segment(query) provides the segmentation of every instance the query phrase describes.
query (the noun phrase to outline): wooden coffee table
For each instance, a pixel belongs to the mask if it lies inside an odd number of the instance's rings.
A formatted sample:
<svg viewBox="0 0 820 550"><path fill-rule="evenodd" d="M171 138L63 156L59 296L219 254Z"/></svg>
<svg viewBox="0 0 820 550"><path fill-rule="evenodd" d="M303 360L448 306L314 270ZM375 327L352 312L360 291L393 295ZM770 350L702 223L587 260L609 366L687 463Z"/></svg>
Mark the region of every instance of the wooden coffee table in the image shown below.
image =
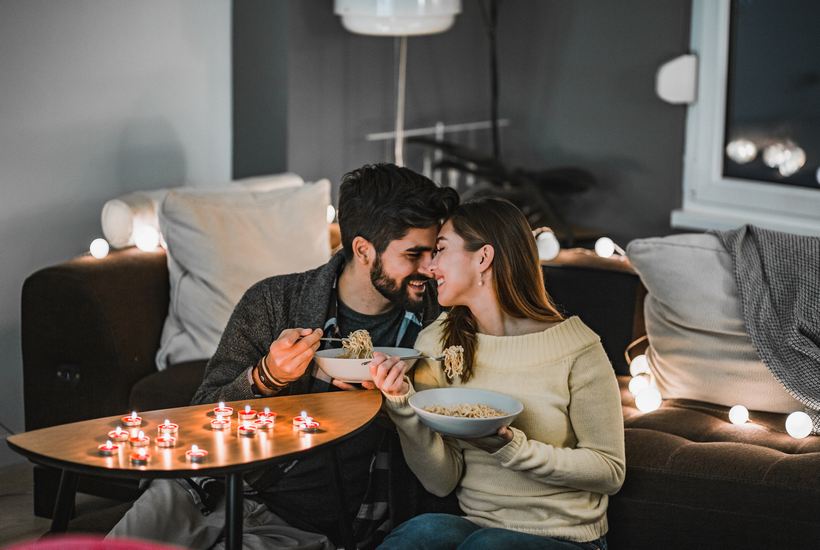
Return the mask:
<svg viewBox="0 0 820 550"><path fill-rule="evenodd" d="M328 461L340 506L342 535L346 547L353 548L351 522L346 518L342 480L334 444L359 432L372 422L380 408L383 399L379 390L366 391L344 391L266 398L225 403L234 409L232 429L223 432L210 429L215 403L154 411L137 411L143 422L140 428L151 438L149 462L142 466L131 465L130 457L132 449L128 443L121 443L118 452L109 457L100 456L97 447L108 439L108 432L122 425L120 416L83 421L31 431L11 436L7 439L9 446L35 463L62 469L62 474L53 517L52 532L64 532L72 514L79 473L129 478L172 478L206 476L224 476L226 480L226 548L242 548L242 473L321 448L328 449L332 459ZM246 405L260 412L265 406L277 413L274 429L267 433L259 431L252 437L238 436L238 414ZM176 447L165 449L156 446L157 428L166 419L180 426ZM303 411L320 423L320 428L313 434L293 429L292 419ZM208 451L208 457L200 465L186 460L186 452L193 444Z"/></svg>

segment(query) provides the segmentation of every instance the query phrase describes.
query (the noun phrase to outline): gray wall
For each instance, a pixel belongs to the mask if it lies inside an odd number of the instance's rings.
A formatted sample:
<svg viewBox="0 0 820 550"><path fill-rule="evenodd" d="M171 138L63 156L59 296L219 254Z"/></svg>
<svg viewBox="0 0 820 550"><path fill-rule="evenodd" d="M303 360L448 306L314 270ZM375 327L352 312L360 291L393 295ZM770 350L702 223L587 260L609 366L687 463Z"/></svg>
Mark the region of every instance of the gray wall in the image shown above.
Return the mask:
<svg viewBox="0 0 820 550"><path fill-rule="evenodd" d="M101 234L99 218L102 205L107 200L125 192L180 184L220 182L229 179L231 134L230 7L229 0L77 0L57 2L42 0L0 0L0 265L0 421L13 430L23 429L22 379L19 324L20 294L23 279L34 270L84 252L92 239ZM0 444L0 464L13 459L5 444Z"/></svg>
<svg viewBox="0 0 820 550"><path fill-rule="evenodd" d="M502 132L503 156L509 163L535 169L568 164L590 169L601 184L585 196L572 199L565 207L574 223L606 231L623 244L631 238L669 233L669 213L680 204L685 107L665 104L654 95L654 74L661 63L688 50L690 0L501 0L498 36L501 85L500 116L511 119L511 126ZM344 30L330 0L294 1L287 2L287 42L287 142L287 168L309 179L328 177L336 182L343 173L366 162L392 159L392 148L364 142L364 134L393 129L395 86L394 39L357 36ZM409 39L407 127L430 125L436 121L455 122L489 119L487 43L477 2L466 0L453 28L444 34ZM273 125L267 113L275 99L237 95L245 110L256 110L260 118L248 123L255 126ZM244 64L264 70L280 62L281 53L257 49ZM238 144L237 158L254 144Z"/></svg>

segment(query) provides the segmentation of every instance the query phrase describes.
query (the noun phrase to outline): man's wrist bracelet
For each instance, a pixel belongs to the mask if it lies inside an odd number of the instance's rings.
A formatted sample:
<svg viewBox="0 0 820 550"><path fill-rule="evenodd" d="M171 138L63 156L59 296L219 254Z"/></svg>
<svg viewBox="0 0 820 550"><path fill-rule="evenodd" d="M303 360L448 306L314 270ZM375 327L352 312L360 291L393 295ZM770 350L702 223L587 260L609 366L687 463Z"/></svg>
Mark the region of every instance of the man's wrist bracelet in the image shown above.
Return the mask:
<svg viewBox="0 0 820 550"><path fill-rule="evenodd" d="M258 372L260 380L266 388L272 391L278 391L284 388L289 383L280 381L277 379L267 370L266 361L267 354L261 358L258 367Z"/></svg>

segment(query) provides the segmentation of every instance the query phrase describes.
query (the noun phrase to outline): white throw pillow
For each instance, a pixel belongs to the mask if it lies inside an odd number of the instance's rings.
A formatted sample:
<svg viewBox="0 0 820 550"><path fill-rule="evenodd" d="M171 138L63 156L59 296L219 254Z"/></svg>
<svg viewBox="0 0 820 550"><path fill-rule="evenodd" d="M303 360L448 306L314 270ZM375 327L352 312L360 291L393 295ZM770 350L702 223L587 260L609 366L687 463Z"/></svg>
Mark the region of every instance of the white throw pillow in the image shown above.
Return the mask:
<svg viewBox="0 0 820 550"><path fill-rule="evenodd" d="M319 266L329 260L330 248L326 211L330 198L330 184L328 179L304 186L263 192L251 191L176 190L169 192L160 209L160 225L167 244L170 282L170 304L157 357L158 368L185 361L211 358L232 311L245 291L255 283L270 276L303 271Z"/></svg>
<svg viewBox="0 0 820 550"><path fill-rule="evenodd" d="M709 234L682 234L665 237L633 240L627 248L627 254L648 291L644 309L647 334L650 345L647 354L658 388L664 397L692 399L728 406L741 404L752 410L784 413L802 409L802 405L792 398L761 361L745 329L730 256L716 236Z"/></svg>
<svg viewBox="0 0 820 550"><path fill-rule="evenodd" d="M101 224L103 234L112 248L122 248L134 245L133 234L134 229L139 226L147 226L159 231L158 213L160 205L171 188L132 192L107 201L101 210ZM299 186L304 183L302 177L292 173L274 174L236 180L214 188L217 193L229 190L243 191L249 189L256 191L264 191ZM175 189L192 189L187 187Z"/></svg>

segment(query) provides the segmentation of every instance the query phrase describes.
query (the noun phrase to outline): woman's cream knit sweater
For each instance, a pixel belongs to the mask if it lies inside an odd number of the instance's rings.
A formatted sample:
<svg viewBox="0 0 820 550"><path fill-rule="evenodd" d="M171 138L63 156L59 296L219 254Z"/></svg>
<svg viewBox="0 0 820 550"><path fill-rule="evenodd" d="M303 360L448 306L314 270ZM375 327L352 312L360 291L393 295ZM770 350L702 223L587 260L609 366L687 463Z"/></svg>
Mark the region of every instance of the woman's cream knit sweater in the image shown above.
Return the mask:
<svg viewBox="0 0 820 550"><path fill-rule="evenodd" d="M386 409L398 428L403 451L409 465L428 491L443 497L457 487L458 501L467 518L480 526L502 528L582 542L593 540L607 533L607 496L620 490L625 472L623 423L619 390L614 373L597 335L575 316L541 332L526 335L501 337L479 334L472 379L465 383L454 382L453 386L487 389L514 396L524 404L524 409L512 425L515 438L497 452L488 453L460 440L443 437L420 423L407 401L415 389L403 396L386 396ZM419 361L413 380L417 390L448 386L439 362ZM428 355L440 355L443 316L420 333L415 348Z"/></svg>

